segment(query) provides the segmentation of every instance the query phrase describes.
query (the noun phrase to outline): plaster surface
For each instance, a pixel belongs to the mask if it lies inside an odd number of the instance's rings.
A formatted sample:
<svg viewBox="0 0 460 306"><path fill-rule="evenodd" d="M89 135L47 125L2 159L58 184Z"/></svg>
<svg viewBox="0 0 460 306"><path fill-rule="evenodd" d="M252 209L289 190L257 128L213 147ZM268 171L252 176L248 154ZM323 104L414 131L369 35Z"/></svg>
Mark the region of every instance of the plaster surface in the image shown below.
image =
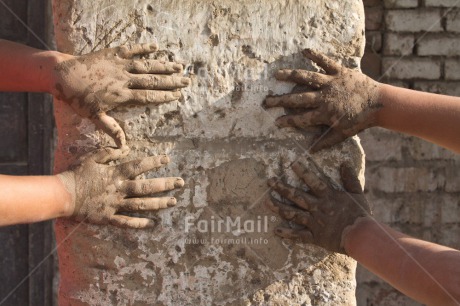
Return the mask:
<svg viewBox="0 0 460 306"><path fill-rule="evenodd" d="M357 136L327 151L320 152L310 158L306 152L312 139L312 133L301 133L293 129L278 129L274 124L274 119L285 112L281 109L264 110L260 105L268 93L280 94L290 92L294 85L275 81L271 74L279 68L304 68L319 71L300 55L300 51L308 47L323 51L350 67L358 67L364 46L364 14L361 1L350 0L329 2L292 0L240 1L134 1L116 0L95 1L55 0L53 6L57 46L60 51L75 54L81 54L130 42L157 42L161 50L154 57L185 63L193 85L183 91L182 101L158 106L152 105L118 108L111 113L125 130L131 153L127 160L140 156L168 153L172 160L168 167L154 174L158 176L183 176L187 186L174 194L179 201L176 207L149 214L158 224L153 230L124 230L113 227L98 227L62 219L55 224L61 277L59 299L63 305L207 305L211 304L232 305L355 305L355 262L346 256L331 254L317 247L282 240L273 235L273 229L282 221L261 204L269 193L265 179L279 175L295 186L300 184L287 165L301 156L316 164L336 182L340 182L337 168L344 161L352 163L363 179L363 154ZM80 155L99 146L114 145L111 139L96 129L89 120L82 119L63 103L56 100L55 114L59 138L56 154L55 171L60 173ZM233 225L240 220L240 225L218 228L218 224L229 220Z"/></svg>

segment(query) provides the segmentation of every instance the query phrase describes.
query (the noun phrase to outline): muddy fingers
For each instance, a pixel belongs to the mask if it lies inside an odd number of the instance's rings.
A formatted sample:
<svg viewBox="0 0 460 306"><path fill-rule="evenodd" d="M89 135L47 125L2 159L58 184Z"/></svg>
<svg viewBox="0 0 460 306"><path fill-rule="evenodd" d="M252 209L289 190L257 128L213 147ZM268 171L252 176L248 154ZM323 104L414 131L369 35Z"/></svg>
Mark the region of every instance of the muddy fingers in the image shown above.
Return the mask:
<svg viewBox="0 0 460 306"><path fill-rule="evenodd" d="M132 180L138 175L166 165L169 161L169 157L165 155L148 157L113 166L106 163L119 157L121 150L109 148L105 148L89 153L80 159L81 163L70 170L58 175L72 197L73 218L77 220L97 224L110 224L121 227L140 228L146 228L154 225L153 221L146 218L133 218L118 214L127 211L132 212L153 211L174 206L177 201L174 197L155 197L157 193L173 190L184 186L184 181L180 178L157 178Z"/></svg>

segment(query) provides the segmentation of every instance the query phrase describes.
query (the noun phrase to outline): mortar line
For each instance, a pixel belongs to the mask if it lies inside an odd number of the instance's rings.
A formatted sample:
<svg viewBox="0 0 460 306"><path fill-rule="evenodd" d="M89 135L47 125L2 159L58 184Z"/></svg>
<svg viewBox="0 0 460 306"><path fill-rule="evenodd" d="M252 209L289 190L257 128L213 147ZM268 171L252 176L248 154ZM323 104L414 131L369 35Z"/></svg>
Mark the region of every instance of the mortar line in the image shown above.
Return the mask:
<svg viewBox="0 0 460 306"><path fill-rule="evenodd" d="M435 27L437 23L441 21L444 17L446 17L448 13L454 9L456 5L460 3L460 0L457 0L451 7L445 10L445 11L438 20L431 25L427 30L423 31L423 33L420 37L415 40L411 47L412 51L413 50L416 44L420 42L429 32L429 31ZM386 74L404 58L408 56L409 55L401 55L389 68L385 70L382 74L376 81L378 82L384 78Z"/></svg>

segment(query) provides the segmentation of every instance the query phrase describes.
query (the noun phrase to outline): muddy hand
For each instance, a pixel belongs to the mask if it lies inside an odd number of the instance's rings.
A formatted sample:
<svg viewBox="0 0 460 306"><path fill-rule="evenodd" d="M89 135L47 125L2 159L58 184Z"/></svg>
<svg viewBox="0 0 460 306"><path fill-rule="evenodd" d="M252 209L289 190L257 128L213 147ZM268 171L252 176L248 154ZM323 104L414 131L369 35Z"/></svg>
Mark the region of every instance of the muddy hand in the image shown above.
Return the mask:
<svg viewBox="0 0 460 306"><path fill-rule="evenodd" d="M146 228L155 225L151 219L130 217L116 213L123 212L151 211L173 206L177 203L175 197L152 197L152 195L184 186L184 181L178 177L159 178L135 180L135 177L145 172L164 166L169 163L169 158L165 155L148 157L114 166L106 165L109 161L118 159L123 153L121 149L104 148L85 155L81 160L82 161L75 169L67 171L58 175L71 195L74 209L72 217L78 221L84 221L96 224L111 224L119 227L140 228Z"/></svg>
<svg viewBox="0 0 460 306"><path fill-rule="evenodd" d="M376 125L376 112L383 106L379 102L380 84L358 71L343 67L323 54L306 48L303 53L306 57L316 63L324 70L326 74L303 70L278 70L275 76L278 80L295 82L300 85L305 85L315 90L276 96L268 96L264 102L264 106L268 108L275 107L283 107L297 110L296 114L282 116L275 121L279 127L295 127L301 129L314 126L328 126L327 133L317 137L313 143L312 153L339 143L365 129Z"/></svg>
<svg viewBox="0 0 460 306"><path fill-rule="evenodd" d="M53 93L57 98L66 102L81 116L89 118L100 128L113 137L119 148L126 146L126 141L124 132L120 126L112 117L108 116L106 112L124 104L157 104L169 102L179 99L181 94L177 89L185 87L191 83L189 79L178 75L182 70L182 65L172 62L165 62L149 59L132 59L136 56L148 54L157 50L157 46L153 44L138 44L136 45L125 45L114 48L106 49L80 56L73 56L69 55L67 59L57 64L54 73L54 89Z"/></svg>
<svg viewBox="0 0 460 306"><path fill-rule="evenodd" d="M345 191L334 189L328 182L326 177L316 175L317 169L307 169L301 162L297 162L291 167L309 188L309 193L293 187L273 178L268 181L269 186L275 191L295 205L289 205L272 198L266 200L266 205L280 216L304 227L300 229L280 227L275 230L276 234L285 238L298 239L303 242L317 245L334 252L345 253L342 243L342 235L345 229L353 224L358 218L372 214L369 205L363 194L360 183L353 169L345 165L341 166L341 177Z"/></svg>

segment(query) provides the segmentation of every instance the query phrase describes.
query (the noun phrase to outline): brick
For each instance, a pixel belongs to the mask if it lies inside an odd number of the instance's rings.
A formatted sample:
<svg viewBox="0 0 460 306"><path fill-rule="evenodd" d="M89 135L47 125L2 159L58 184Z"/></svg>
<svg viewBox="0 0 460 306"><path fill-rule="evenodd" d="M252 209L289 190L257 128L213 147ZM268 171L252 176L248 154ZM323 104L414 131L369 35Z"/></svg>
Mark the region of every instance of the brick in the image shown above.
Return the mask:
<svg viewBox="0 0 460 306"><path fill-rule="evenodd" d="M441 23L441 11L438 9L417 9L415 10L388 10L385 17L385 23L388 30L397 31L415 32L426 31L434 32L443 30Z"/></svg>
<svg viewBox="0 0 460 306"><path fill-rule="evenodd" d="M420 201L414 201L414 197L411 197L412 193L400 195L394 199L386 196L375 196L371 191L367 195L367 199L371 205L374 217L381 222L386 224L397 223L402 223L421 224L423 221L423 213L421 209Z"/></svg>
<svg viewBox="0 0 460 306"><path fill-rule="evenodd" d="M375 52L379 52L381 50L382 46L382 36L381 32L377 31L366 31L365 35L366 39L366 48Z"/></svg>
<svg viewBox="0 0 460 306"><path fill-rule="evenodd" d="M409 84L406 82L405 82L398 80L389 80L391 81L387 81L384 83L394 86L404 88L409 88Z"/></svg>
<svg viewBox="0 0 460 306"><path fill-rule="evenodd" d="M411 232L416 232L418 227L439 227L443 225L455 224L459 224L460 218L460 200L457 195L440 191L438 192L404 193L392 195L385 194L383 195L377 195L373 192L368 192L366 196L373 210L374 217L379 221L386 224L397 224L403 227L409 227L413 224Z"/></svg>
<svg viewBox="0 0 460 306"><path fill-rule="evenodd" d="M460 247L460 226L457 224L454 224L450 225L446 225L442 226L441 231L441 236L437 242L440 244L457 249L459 249Z"/></svg>
<svg viewBox="0 0 460 306"><path fill-rule="evenodd" d="M383 285L386 282L383 280L375 274L369 271L361 265L358 263L356 271L356 278L358 287L365 283L370 283L377 284Z"/></svg>
<svg viewBox="0 0 460 306"><path fill-rule="evenodd" d="M428 7L460 7L460 2L457 0L425 0L425 6Z"/></svg>
<svg viewBox="0 0 460 306"><path fill-rule="evenodd" d="M382 27L383 19L383 8L381 7L365 7L365 29L368 30L378 30Z"/></svg>
<svg viewBox="0 0 460 306"><path fill-rule="evenodd" d="M435 60L427 58L405 58L401 59L397 58L384 58L382 61L382 70L385 76L390 78L397 79L420 79L433 80L441 78L441 63L439 60Z"/></svg>
<svg viewBox="0 0 460 306"><path fill-rule="evenodd" d="M371 205L373 214L376 219L380 222L387 224L394 222L394 211L393 207L394 202L388 199L369 196L371 194L370 192L368 196L367 194L367 199Z"/></svg>
<svg viewBox="0 0 460 306"><path fill-rule="evenodd" d="M460 192L460 181L458 178L459 166L453 163L448 168L443 165L427 167L408 167L396 168L388 166L381 166L377 168L372 168L366 169L366 180L367 184L366 189L373 192L378 191L389 193L408 193L427 192L442 191L456 193Z"/></svg>
<svg viewBox="0 0 460 306"><path fill-rule="evenodd" d="M391 33L387 33L384 38L384 46L383 53L386 55L393 55L397 56L408 55L412 54L413 51L415 38L413 34L405 34Z"/></svg>
<svg viewBox="0 0 460 306"><path fill-rule="evenodd" d="M379 167L379 168L366 171L366 175L369 189L381 191L389 193L400 192L421 192L419 191L430 192L438 189L443 190L446 183L446 180L444 176L438 173L434 169L409 167L400 168L384 167Z"/></svg>
<svg viewBox="0 0 460 306"><path fill-rule="evenodd" d="M364 73L370 77L376 80L380 78L381 74L381 59L380 55L374 52L366 50L361 60L361 68L363 72Z"/></svg>
<svg viewBox="0 0 460 306"><path fill-rule="evenodd" d="M380 6L381 4L381 0L363 0L363 3L365 7Z"/></svg>
<svg viewBox="0 0 460 306"><path fill-rule="evenodd" d="M460 221L460 199L458 196L450 194L443 194L443 195L439 197L439 203L441 203L441 219L443 224L456 223L458 224Z"/></svg>
<svg viewBox="0 0 460 306"><path fill-rule="evenodd" d="M368 129L359 134L364 151L365 155L367 161L381 161L402 160L402 155L401 149L403 142L403 136L394 132L382 132L383 129L379 128L375 128L371 129Z"/></svg>
<svg viewBox="0 0 460 306"><path fill-rule="evenodd" d="M415 160L444 160L449 159L458 161L460 165L460 155L429 142L415 137L407 137L406 147L410 156Z"/></svg>
<svg viewBox="0 0 460 306"><path fill-rule="evenodd" d="M448 80L460 80L460 59L449 59L445 61L445 79Z"/></svg>
<svg viewBox="0 0 460 306"><path fill-rule="evenodd" d="M387 283L381 284L369 283L371 284L362 284L359 286L357 286L356 293L356 305L393 305L416 306L421 306L421 304L417 302L406 296L402 293L393 288Z"/></svg>
<svg viewBox="0 0 460 306"><path fill-rule="evenodd" d="M446 30L450 32L460 32L460 10L456 9L451 11L446 15Z"/></svg>
<svg viewBox="0 0 460 306"><path fill-rule="evenodd" d="M413 8L418 7L418 0L384 0L384 4L385 8Z"/></svg>
<svg viewBox="0 0 460 306"><path fill-rule="evenodd" d="M417 54L423 56L437 55L442 56L453 56L460 55L460 38L458 35L448 34L441 35L437 34L429 34L420 39L417 43Z"/></svg>
<svg viewBox="0 0 460 306"><path fill-rule="evenodd" d="M460 96L460 82L432 82L426 81L424 82L420 81L418 82L414 82L414 89L423 91L428 92L448 95L455 96Z"/></svg>
<svg viewBox="0 0 460 306"><path fill-rule="evenodd" d="M446 174L445 175L446 178L445 191L450 192L460 192L460 180L458 175L460 167L450 166L452 167L446 167L445 170Z"/></svg>

